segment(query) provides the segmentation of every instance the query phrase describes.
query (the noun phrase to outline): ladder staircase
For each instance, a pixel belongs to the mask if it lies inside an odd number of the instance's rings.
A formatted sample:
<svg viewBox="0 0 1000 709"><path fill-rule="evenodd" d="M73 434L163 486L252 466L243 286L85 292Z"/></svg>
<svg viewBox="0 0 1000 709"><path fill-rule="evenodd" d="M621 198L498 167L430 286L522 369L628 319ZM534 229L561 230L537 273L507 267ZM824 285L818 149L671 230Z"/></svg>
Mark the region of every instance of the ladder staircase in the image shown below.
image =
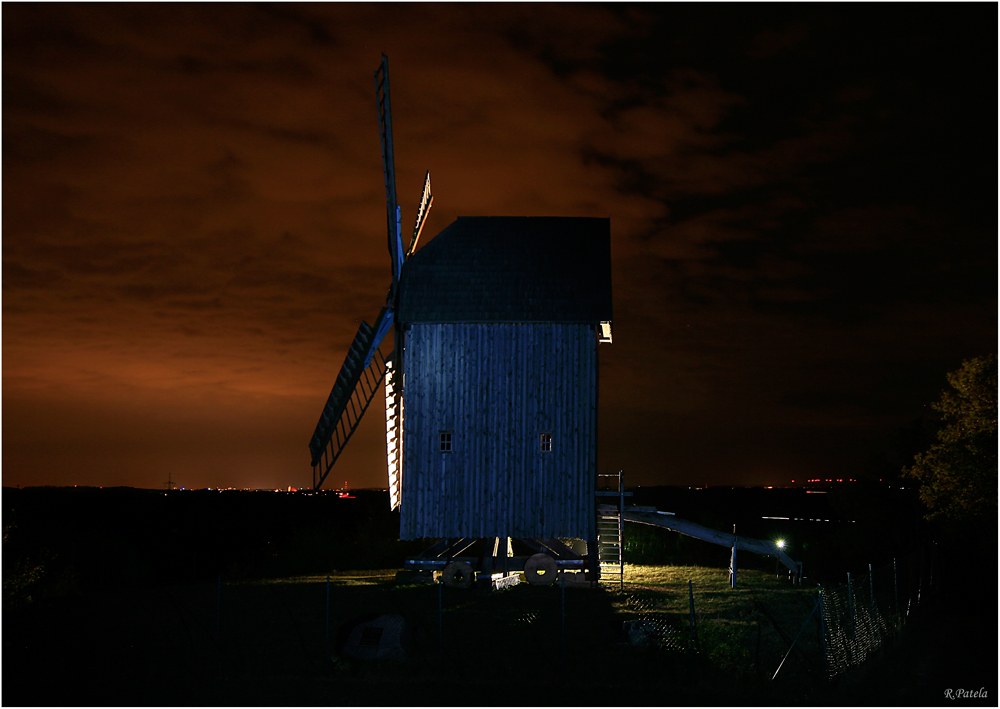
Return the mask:
<svg viewBox="0 0 1000 709"><path fill-rule="evenodd" d="M622 472L611 474L601 474L597 476L604 481L603 489L598 489L597 493L598 499L604 501L598 503L596 521L598 559L600 568L600 584L611 587L617 586L620 590L624 590L623 523L622 514L625 496Z"/></svg>

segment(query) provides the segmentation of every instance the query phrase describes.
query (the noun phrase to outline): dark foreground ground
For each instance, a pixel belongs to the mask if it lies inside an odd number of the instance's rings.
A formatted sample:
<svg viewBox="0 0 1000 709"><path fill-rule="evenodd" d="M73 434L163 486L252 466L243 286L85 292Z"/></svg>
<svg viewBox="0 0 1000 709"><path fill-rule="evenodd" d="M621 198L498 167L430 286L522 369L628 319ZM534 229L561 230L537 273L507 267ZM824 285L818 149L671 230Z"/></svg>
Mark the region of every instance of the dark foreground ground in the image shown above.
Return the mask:
<svg viewBox="0 0 1000 709"><path fill-rule="evenodd" d="M982 595L983 606L974 603L951 607L937 604L909 628L901 642L854 682L848 683L830 698L833 703L842 704L884 706L997 706L998 694L996 599ZM985 690L985 696L949 699L948 689L955 698L959 689L972 691Z"/></svg>
<svg viewBox="0 0 1000 709"><path fill-rule="evenodd" d="M4 611L3 706L327 706L486 705L681 706L782 705L920 706L947 705L997 706L996 610L945 598L925 605L906 627L896 645L832 686L794 656L778 681L768 681L775 658L756 664L750 652L743 667L722 666L711 656L628 645L622 633L621 597L607 590L544 588L522 586L494 593L396 585L386 577L335 577L327 591L326 579L131 590ZM403 660L351 660L343 651L344 629L356 620L382 613L402 614L412 632ZM986 690L985 697L948 700L948 690Z"/></svg>
<svg viewBox="0 0 1000 709"><path fill-rule="evenodd" d="M784 594L807 612L810 604L791 591L773 586L747 587L743 604L712 603L707 589L697 599L704 651L692 656L677 647L643 647L628 643L622 626L659 595L684 609L685 597L675 589L626 588L625 595L598 589L519 586L499 593L395 585L390 561L406 550L391 536L396 523L379 500L199 494L183 496L117 491L110 494L4 491L3 706L540 706L666 706L827 705L876 706L997 706L997 612L995 546L974 550L970 543L940 549L937 584L890 647L830 685L823 671L819 634L809 627L776 681L769 680L787 646L766 634L768 626L744 612L750 599L767 603ZM344 650L344 632L353 623L379 613L403 616L409 630L403 659L355 661ZM650 555L681 554L662 563L698 563L682 555L702 552L703 546L676 547L652 537ZM802 626L801 616L777 618L791 636ZM389 571L331 572L369 562ZM673 617L675 632L686 633L684 616ZM977 698L960 696L959 690L986 692ZM823 553L806 562L815 568Z"/></svg>

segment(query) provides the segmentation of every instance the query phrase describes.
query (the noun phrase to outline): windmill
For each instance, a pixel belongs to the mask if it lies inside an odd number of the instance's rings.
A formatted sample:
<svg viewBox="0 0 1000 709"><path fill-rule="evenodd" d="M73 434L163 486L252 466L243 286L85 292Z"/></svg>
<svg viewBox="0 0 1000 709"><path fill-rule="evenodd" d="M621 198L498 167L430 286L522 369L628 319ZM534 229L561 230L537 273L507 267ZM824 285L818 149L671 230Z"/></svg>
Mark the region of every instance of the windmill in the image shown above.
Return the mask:
<svg viewBox="0 0 1000 709"><path fill-rule="evenodd" d="M776 557L801 580L801 563L791 560L776 543L728 535L650 508L626 507L621 474L597 475L598 348L612 342L612 299L609 219L570 217L460 217L417 252L416 247L433 201L428 171L408 248L404 249L396 194L387 56L383 55L375 80L386 195L386 222L391 271L389 292L374 325L360 324L310 442L314 490L321 487L384 382L387 465L390 507L400 511L400 539L437 539L424 553L404 560L405 572L428 576L437 571L448 586L503 585L518 571L535 586L553 583L558 572L623 584L623 521L657 526L716 544ZM597 489L598 477L616 478L617 489ZM392 351L384 355L381 347L391 328L394 334Z"/></svg>
<svg viewBox="0 0 1000 709"><path fill-rule="evenodd" d="M596 544L595 514L598 342L611 342L610 228L608 219L548 217L461 217L417 252L416 247L433 200L428 171L409 245L404 250L395 183L388 61L384 54L375 79L386 195L386 222L391 275L389 292L374 325L361 322L310 441L314 489L320 488L385 382L387 462L390 506L401 511L401 539L438 538L426 552L405 562L408 570L443 571L446 584L470 586L477 571L482 582L522 570L532 583L552 583L558 569L598 574L597 556L558 541L569 537ZM382 343L393 330L392 352L383 353Z"/></svg>

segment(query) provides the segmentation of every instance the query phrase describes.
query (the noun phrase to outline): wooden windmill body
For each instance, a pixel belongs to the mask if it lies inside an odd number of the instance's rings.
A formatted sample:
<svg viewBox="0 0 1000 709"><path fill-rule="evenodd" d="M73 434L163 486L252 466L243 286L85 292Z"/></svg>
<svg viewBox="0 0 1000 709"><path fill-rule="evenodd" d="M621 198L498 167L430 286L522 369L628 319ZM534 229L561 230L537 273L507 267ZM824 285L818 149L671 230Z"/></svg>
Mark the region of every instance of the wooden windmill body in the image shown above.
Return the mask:
<svg viewBox="0 0 1000 709"><path fill-rule="evenodd" d="M451 225L407 262L402 279L399 318L405 330L406 364L400 537L469 537L588 538L593 527L597 440L598 348L602 322L611 322L611 291L608 219L583 218L465 217Z"/></svg>
<svg viewBox="0 0 1000 709"><path fill-rule="evenodd" d="M414 250L432 201L428 175L409 249L403 249L395 192L387 65L386 57L376 75L385 172L392 287L375 325L361 324L311 441L314 487L319 489L384 380L390 505L400 510L400 539L439 539L426 553L406 561L411 570L444 570L455 585L469 585L477 572L484 579L525 570L529 580L551 583L557 568L587 570L594 581L599 573L596 556L558 541L577 538L596 548L595 514L599 343L611 341L612 314L609 219L569 217L461 217L419 250ZM383 355L379 347L391 328L394 332L393 354ZM525 552L514 556L514 538Z"/></svg>

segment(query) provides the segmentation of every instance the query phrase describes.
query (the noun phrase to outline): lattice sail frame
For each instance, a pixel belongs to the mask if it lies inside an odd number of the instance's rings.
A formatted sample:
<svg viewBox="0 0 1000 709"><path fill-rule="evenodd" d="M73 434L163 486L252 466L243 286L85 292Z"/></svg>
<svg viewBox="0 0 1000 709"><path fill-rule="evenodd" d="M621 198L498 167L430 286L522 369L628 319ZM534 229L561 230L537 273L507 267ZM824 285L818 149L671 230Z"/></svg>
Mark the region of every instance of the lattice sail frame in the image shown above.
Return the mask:
<svg viewBox="0 0 1000 709"><path fill-rule="evenodd" d="M403 417L403 397L397 393L397 375L392 356L386 363L385 387L386 405L386 446L389 492L390 500L390 510L399 508L401 497L402 473Z"/></svg>
<svg viewBox="0 0 1000 709"><path fill-rule="evenodd" d="M385 375L387 363L379 348L379 332L362 322L348 352L310 442L311 459L313 470L313 489L319 489L360 423L361 419L373 399Z"/></svg>

